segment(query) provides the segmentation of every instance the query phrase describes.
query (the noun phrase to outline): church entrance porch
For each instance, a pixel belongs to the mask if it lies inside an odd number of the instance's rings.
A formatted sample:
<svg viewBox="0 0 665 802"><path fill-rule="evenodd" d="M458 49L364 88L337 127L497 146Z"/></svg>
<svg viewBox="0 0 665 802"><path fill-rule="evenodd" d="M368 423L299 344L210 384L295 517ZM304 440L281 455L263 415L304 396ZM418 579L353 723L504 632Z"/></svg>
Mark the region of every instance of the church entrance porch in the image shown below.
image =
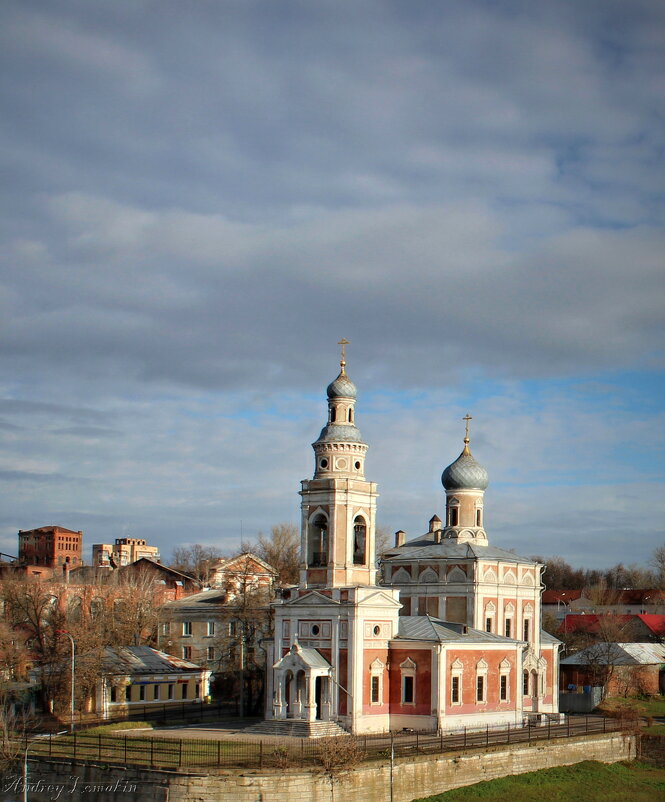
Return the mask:
<svg viewBox="0 0 665 802"><path fill-rule="evenodd" d="M330 721L332 717L330 676L332 670L330 664L315 649L303 647L296 643L291 647L290 651L273 666L274 674L273 719L288 719L304 721Z"/></svg>

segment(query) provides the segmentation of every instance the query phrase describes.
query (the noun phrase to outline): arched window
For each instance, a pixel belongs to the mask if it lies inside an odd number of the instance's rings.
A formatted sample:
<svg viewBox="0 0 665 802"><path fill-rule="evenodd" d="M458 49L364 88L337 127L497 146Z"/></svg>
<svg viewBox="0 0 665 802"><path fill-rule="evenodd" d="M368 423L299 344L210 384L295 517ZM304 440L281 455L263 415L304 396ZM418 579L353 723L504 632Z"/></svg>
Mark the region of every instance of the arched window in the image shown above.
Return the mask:
<svg viewBox="0 0 665 802"><path fill-rule="evenodd" d="M332 407L330 411L330 422L333 423L336 421L336 408Z"/></svg>
<svg viewBox="0 0 665 802"><path fill-rule="evenodd" d="M351 423L353 423L353 410L350 408L349 407L348 414L348 421Z"/></svg>
<svg viewBox="0 0 665 802"><path fill-rule="evenodd" d="M328 522L325 515L319 514L309 523L308 540L308 565L311 567L317 567L326 566L328 561Z"/></svg>
<svg viewBox="0 0 665 802"><path fill-rule="evenodd" d="M356 565L364 565L366 562L366 539L367 529L365 521L361 516L357 516L354 521L354 540L353 563Z"/></svg>
<svg viewBox="0 0 665 802"><path fill-rule="evenodd" d="M458 526L459 522L459 500L456 498L450 498L447 503L447 526Z"/></svg>

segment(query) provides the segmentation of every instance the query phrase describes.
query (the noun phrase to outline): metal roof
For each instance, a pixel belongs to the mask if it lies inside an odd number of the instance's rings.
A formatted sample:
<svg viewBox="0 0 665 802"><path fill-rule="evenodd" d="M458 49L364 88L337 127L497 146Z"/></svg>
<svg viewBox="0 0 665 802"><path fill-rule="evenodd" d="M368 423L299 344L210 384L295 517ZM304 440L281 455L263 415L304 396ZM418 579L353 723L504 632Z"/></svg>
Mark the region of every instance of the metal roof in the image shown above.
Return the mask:
<svg viewBox="0 0 665 802"><path fill-rule="evenodd" d="M105 648L102 664L102 671L107 674L124 674L189 673L193 671L200 671L201 667L191 662L146 646Z"/></svg>
<svg viewBox="0 0 665 802"><path fill-rule="evenodd" d="M503 643L507 645L514 645L517 641L497 634L487 632L469 627L463 624L447 622L428 616L400 616L398 620L398 632L397 639L430 641L439 642L482 643Z"/></svg>
<svg viewBox="0 0 665 802"><path fill-rule="evenodd" d="M467 542L461 543L453 539L443 539L437 544L435 533L429 532L410 541L399 547L389 549L387 553L382 557L382 562L449 558L457 560L472 559L499 560L516 563L534 565L539 564L528 558L522 557L510 551L495 547Z"/></svg>
<svg viewBox="0 0 665 802"><path fill-rule="evenodd" d="M645 665L665 663L665 645L653 643L598 643L560 661L560 665L587 665L591 664L610 665Z"/></svg>

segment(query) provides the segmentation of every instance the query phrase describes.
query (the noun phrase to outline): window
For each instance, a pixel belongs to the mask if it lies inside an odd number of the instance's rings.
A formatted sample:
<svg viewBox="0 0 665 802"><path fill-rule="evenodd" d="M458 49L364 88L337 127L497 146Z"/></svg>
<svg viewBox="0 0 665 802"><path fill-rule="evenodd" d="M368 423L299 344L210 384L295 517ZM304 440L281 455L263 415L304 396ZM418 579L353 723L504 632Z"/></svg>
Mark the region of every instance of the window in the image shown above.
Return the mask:
<svg viewBox="0 0 665 802"><path fill-rule="evenodd" d="M366 561L366 538L367 528L364 520L360 515L354 519L354 544L353 561L354 565L364 565Z"/></svg>
<svg viewBox="0 0 665 802"><path fill-rule="evenodd" d="M482 512L480 508L476 508L476 526L479 527L482 525Z"/></svg>
<svg viewBox="0 0 665 802"><path fill-rule="evenodd" d="M116 687L111 687L110 692L110 699L111 703L113 703L117 702L117 691Z"/></svg>
<svg viewBox="0 0 665 802"><path fill-rule="evenodd" d="M385 664L377 657L370 665L370 703L373 705L378 705L383 703L383 677L385 668Z"/></svg>
<svg viewBox="0 0 665 802"><path fill-rule="evenodd" d="M162 622L160 626L160 630L162 635L169 635L170 633L170 623L168 622Z"/></svg>
<svg viewBox="0 0 665 802"><path fill-rule="evenodd" d="M160 685L156 684L153 687L153 699L155 700L159 700L160 698Z"/></svg>
<svg viewBox="0 0 665 802"><path fill-rule="evenodd" d="M449 520L448 522L449 526L453 526L453 527L458 525L459 517L459 508L455 506L456 507L450 507L448 511L448 516Z"/></svg>
<svg viewBox="0 0 665 802"><path fill-rule="evenodd" d="M529 619L524 619L523 626L524 637L522 638L526 641L529 641L530 629L530 623Z"/></svg>
<svg viewBox="0 0 665 802"><path fill-rule="evenodd" d="M192 647L188 646L184 646L183 648L182 646L183 655L183 659L188 660L192 659L191 658L192 652Z"/></svg>
<svg viewBox="0 0 665 802"><path fill-rule="evenodd" d="M207 660L214 660L215 658L215 651L214 647L210 646L211 647L207 647Z"/></svg>
<svg viewBox="0 0 665 802"><path fill-rule="evenodd" d="M235 620L231 620L228 624L228 632L229 636L235 637L237 634L237 621Z"/></svg>
<svg viewBox="0 0 665 802"><path fill-rule="evenodd" d="M145 685L140 685L139 688L139 700L144 702L145 698Z"/></svg>
<svg viewBox="0 0 665 802"><path fill-rule="evenodd" d="M195 688L195 698L198 698L200 694L200 684L198 683L196 683Z"/></svg>
<svg viewBox="0 0 665 802"><path fill-rule="evenodd" d="M188 685L189 684L185 683L182 686L182 699L187 699L188 697Z"/></svg>
<svg viewBox="0 0 665 802"><path fill-rule="evenodd" d="M506 618L505 623L505 635L507 638L511 638L512 628L512 619L508 618Z"/></svg>
<svg viewBox="0 0 665 802"><path fill-rule="evenodd" d="M491 633L492 631L492 619L493 618L490 617L486 618L486 632Z"/></svg>
<svg viewBox="0 0 665 802"><path fill-rule="evenodd" d="M127 685L125 689L125 697L126 701L130 702L131 700L131 686Z"/></svg>
<svg viewBox="0 0 665 802"><path fill-rule="evenodd" d="M401 693L402 704L411 705L415 705L415 678L417 666L411 658L407 658L400 666L402 680L401 685L402 695Z"/></svg>
<svg viewBox="0 0 665 802"><path fill-rule="evenodd" d="M505 674L500 676L500 701L507 701L507 682L508 678Z"/></svg>
<svg viewBox="0 0 665 802"><path fill-rule="evenodd" d="M523 673L523 695L527 696L529 693L529 673L526 669Z"/></svg>
<svg viewBox="0 0 665 802"><path fill-rule="evenodd" d="M486 696L487 687L488 663L481 657L476 666L476 701L479 703L483 703L487 701Z"/></svg>
<svg viewBox="0 0 665 802"><path fill-rule="evenodd" d="M476 694L476 698L478 702L483 702L485 699L485 677L482 675L478 675L477 678Z"/></svg>
<svg viewBox="0 0 665 802"><path fill-rule="evenodd" d="M460 686L461 684L460 680L460 676L454 675L451 680L451 704L460 704Z"/></svg>
<svg viewBox="0 0 665 802"><path fill-rule="evenodd" d="M308 538L308 565L311 567L323 567L327 565L328 559L328 522L324 515L318 514L309 525Z"/></svg>
<svg viewBox="0 0 665 802"><path fill-rule="evenodd" d="M207 624L207 636L214 636L215 632L215 621L208 621Z"/></svg>
<svg viewBox="0 0 665 802"><path fill-rule="evenodd" d="M167 698L171 701L174 697L174 686L173 684L169 684L167 690Z"/></svg>
<svg viewBox="0 0 665 802"><path fill-rule="evenodd" d="M192 634L192 625L191 621L184 621L182 624L182 632L183 636L191 636Z"/></svg>

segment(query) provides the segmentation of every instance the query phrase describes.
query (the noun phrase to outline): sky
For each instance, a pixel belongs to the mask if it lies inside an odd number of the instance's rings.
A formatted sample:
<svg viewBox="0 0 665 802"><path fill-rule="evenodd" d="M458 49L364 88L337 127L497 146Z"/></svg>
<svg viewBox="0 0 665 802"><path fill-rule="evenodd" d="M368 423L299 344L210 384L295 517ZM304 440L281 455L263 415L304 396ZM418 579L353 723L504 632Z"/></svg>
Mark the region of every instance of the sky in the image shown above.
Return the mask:
<svg viewBox="0 0 665 802"><path fill-rule="evenodd" d="M527 555L561 556L575 566L603 568L619 562L645 565L665 539L665 390L663 348L665 296L665 4L658 0L440 0L199 0L195 4L168 0L3 0L0 20L0 551L16 554L18 530L53 524L84 532L86 546L129 536L146 538L168 560L174 547L202 542L230 553L276 523L299 521L299 481L313 476L313 443L326 419L325 386L337 375L340 337L348 338L347 371L358 387L356 421L369 447L365 476L379 485L378 525L416 537L445 506L440 472L459 455L469 412L473 455L490 471L484 520L491 544Z"/></svg>

